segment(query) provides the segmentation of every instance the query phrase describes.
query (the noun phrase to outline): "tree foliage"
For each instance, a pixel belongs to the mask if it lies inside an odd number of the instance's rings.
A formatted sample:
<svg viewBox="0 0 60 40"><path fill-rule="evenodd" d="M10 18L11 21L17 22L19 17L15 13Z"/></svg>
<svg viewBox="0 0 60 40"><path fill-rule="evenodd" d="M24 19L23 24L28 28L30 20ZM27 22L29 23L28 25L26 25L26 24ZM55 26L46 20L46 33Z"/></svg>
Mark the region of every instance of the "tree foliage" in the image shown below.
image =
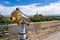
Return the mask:
<svg viewBox="0 0 60 40"><path fill-rule="evenodd" d="M3 17L0 17L0 24L12 24L13 22L9 20L4 19Z"/></svg>
<svg viewBox="0 0 60 40"><path fill-rule="evenodd" d="M59 18L53 17L45 17L39 18L35 17L31 17L30 20L32 22L36 22L47 21L58 20L60 20L60 16Z"/></svg>

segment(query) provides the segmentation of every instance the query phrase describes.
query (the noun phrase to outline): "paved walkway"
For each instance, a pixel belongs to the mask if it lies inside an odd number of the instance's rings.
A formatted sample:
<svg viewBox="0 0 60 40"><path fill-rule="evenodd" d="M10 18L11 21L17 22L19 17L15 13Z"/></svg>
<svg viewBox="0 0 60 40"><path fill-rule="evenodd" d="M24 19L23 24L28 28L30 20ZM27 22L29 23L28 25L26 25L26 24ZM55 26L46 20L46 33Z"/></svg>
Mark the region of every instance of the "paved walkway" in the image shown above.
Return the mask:
<svg viewBox="0 0 60 40"><path fill-rule="evenodd" d="M60 40L60 32L59 32L55 34L50 36L43 39L41 40Z"/></svg>

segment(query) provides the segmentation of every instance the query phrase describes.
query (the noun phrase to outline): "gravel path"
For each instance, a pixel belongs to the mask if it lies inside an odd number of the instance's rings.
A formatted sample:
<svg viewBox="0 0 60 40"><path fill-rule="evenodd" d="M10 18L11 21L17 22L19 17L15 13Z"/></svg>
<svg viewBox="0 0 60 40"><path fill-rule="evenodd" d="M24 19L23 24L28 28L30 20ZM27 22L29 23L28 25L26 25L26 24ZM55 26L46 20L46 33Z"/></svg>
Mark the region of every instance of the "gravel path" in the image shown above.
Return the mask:
<svg viewBox="0 0 60 40"><path fill-rule="evenodd" d="M41 40L60 40L60 32L59 32L55 34L43 39Z"/></svg>

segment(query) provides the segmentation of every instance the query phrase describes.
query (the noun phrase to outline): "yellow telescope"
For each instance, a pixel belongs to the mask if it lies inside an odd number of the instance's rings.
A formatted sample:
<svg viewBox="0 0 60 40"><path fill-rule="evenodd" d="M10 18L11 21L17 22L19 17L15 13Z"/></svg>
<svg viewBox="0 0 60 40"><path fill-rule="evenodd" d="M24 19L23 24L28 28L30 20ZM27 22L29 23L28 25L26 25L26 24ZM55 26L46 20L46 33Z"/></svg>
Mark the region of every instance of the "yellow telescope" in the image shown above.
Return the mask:
<svg viewBox="0 0 60 40"><path fill-rule="evenodd" d="M16 8L16 10L14 10L11 14L10 20L15 23L17 23L21 20L22 16L21 14L25 15L27 18L28 16L23 13L18 9L20 8Z"/></svg>

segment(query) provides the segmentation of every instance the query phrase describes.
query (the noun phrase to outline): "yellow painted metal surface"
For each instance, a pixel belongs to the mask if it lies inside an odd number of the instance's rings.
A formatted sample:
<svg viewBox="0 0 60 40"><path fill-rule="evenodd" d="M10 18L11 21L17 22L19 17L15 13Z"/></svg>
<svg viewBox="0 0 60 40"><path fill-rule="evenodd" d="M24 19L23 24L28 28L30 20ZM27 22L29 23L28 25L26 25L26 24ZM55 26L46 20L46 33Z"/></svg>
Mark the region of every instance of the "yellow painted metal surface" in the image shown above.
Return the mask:
<svg viewBox="0 0 60 40"><path fill-rule="evenodd" d="M13 21L14 23L18 23L21 19L21 12L18 10L16 10L12 12L11 15L11 19L10 17L11 21Z"/></svg>

